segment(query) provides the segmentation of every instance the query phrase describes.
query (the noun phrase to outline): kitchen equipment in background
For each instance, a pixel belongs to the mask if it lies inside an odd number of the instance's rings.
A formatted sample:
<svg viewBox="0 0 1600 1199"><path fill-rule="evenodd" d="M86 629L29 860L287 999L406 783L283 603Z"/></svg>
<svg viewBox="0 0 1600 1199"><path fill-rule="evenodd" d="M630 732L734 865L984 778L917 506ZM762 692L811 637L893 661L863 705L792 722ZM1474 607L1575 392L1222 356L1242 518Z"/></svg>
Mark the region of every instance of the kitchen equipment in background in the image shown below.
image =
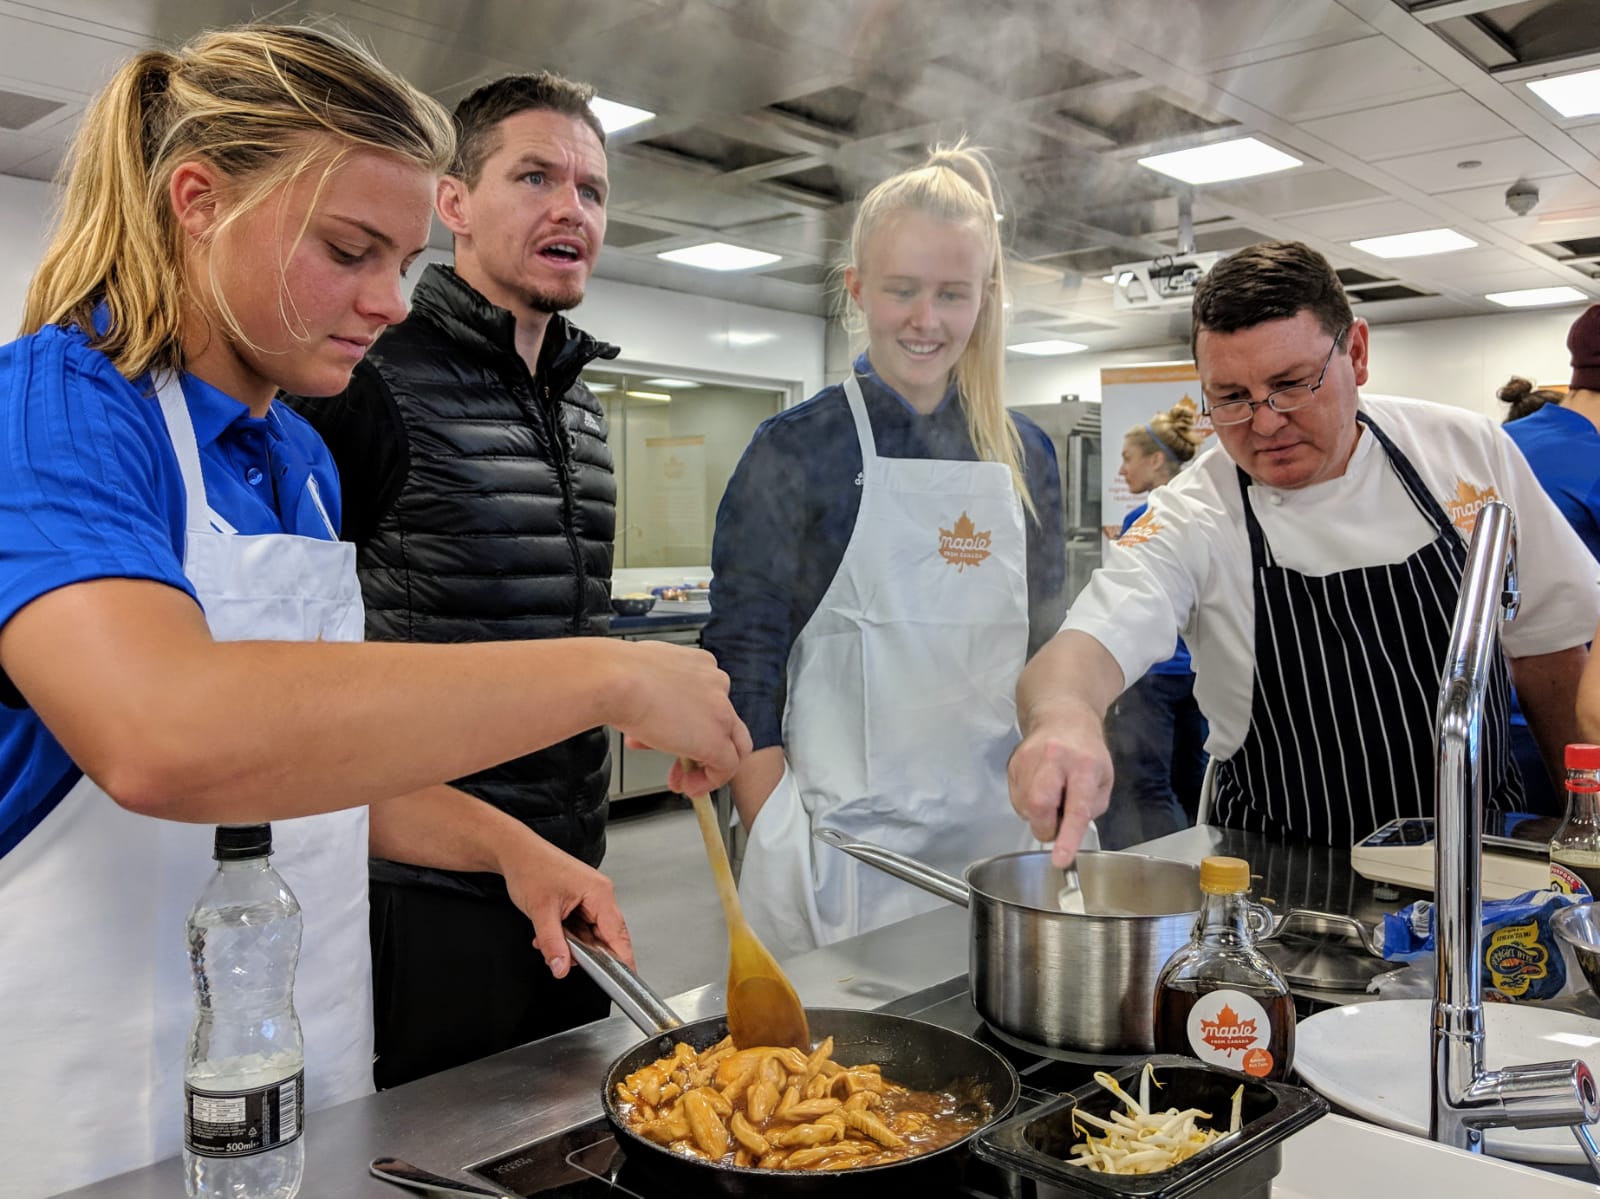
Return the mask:
<svg viewBox="0 0 1600 1199"><path fill-rule="evenodd" d="M1294 908L1278 920L1272 933L1257 941L1257 947L1269 958L1292 988L1364 992L1373 978L1396 969L1396 964L1384 959L1380 931L1348 915Z"/></svg>
<svg viewBox="0 0 1600 1199"><path fill-rule="evenodd" d="M834 1060L844 1063L873 1062L880 1064L883 1076L916 1090L944 1091L958 1088L989 1105L989 1117L969 1135L932 1152L893 1163L845 1171L788 1171L715 1164L683 1157L631 1130L619 1109L618 1086L631 1074L671 1052L674 1041L683 1041L698 1050L719 1042L728 1032L726 1017L716 1016L685 1024L631 969L599 948L571 937L574 958L647 1036L645 1040L615 1059L602 1085L602 1103L616 1139L634 1165L663 1189L653 1193L750 1196L826 1194L833 1197L910 1194L913 1186L941 1177L941 1171L953 1168L971 1137L1010 1113L1022 1091L1017 1072L1002 1054L970 1037L935 1024L878 1011L814 1008L806 1012L814 1036L834 1038Z"/></svg>
<svg viewBox="0 0 1600 1199"><path fill-rule="evenodd" d="M1509 899L1526 891L1546 888L1548 881L1549 822L1512 813L1485 812L1482 863L1483 896L1492 899ZM1390 821L1351 848L1351 865L1361 877L1428 891L1433 891L1435 858L1433 817L1416 817Z"/></svg>
<svg viewBox="0 0 1600 1199"><path fill-rule="evenodd" d="M1029 405L1016 409L1041 427L1055 447L1062 480L1066 550L1066 598L1069 605L1101 563L1104 535L1102 529L1101 404L1075 400L1064 400L1058 404Z"/></svg>
<svg viewBox="0 0 1600 1199"><path fill-rule="evenodd" d="M1322 1011L1299 1023L1296 1064L1300 1077L1339 1107L1377 1123L1420 1137L1427 1137L1430 1107L1430 1000L1391 1000L1350 1004ZM1543 1007L1501 1003L1483 1005L1488 1068L1492 1071L1508 1065L1547 1062L1576 1057L1600 1071L1600 1020ZM1484 1130L1486 1153L1512 1160L1577 1165L1587 1160L1567 1126L1530 1130L1494 1126Z"/></svg>
<svg viewBox="0 0 1600 1199"><path fill-rule="evenodd" d="M623 616L636 616L643 615L651 610L656 605L656 597L652 595L627 595L612 597L610 602L614 613Z"/></svg>
<svg viewBox="0 0 1600 1199"><path fill-rule="evenodd" d="M979 1134L976 1150L981 1158L1046 1185L1051 1196L1091 1199L1157 1199L1180 1196L1186 1199L1267 1199L1282 1165L1281 1141L1328 1113L1328 1102L1305 1088L1251 1078L1182 1056L1164 1055L1149 1059L1161 1088L1152 1092L1152 1109L1198 1109L1211 1115L1204 1126L1228 1132L1235 1091L1241 1089L1241 1129L1173 1167L1150 1175L1102 1174L1072 1163L1071 1147L1093 1129L1074 1120L1079 1110L1105 1121L1124 1104L1098 1083L1079 1088L1045 1105L1010 1118ZM1113 1073L1125 1093L1137 1094L1143 1061Z"/></svg>
<svg viewBox="0 0 1600 1199"><path fill-rule="evenodd" d="M825 828L816 830L817 838L887 873L971 910L970 985L973 1002L987 1023L1004 1039L1035 1051L1124 1056L1152 1051L1154 1044L1153 1003L1156 976L1172 954L1188 943L1200 904L1197 866L1125 853L1082 851L1076 858L1087 915L1064 913L1058 905L1063 876L1045 851L1001 855L971 864L962 881L906 856Z"/></svg>

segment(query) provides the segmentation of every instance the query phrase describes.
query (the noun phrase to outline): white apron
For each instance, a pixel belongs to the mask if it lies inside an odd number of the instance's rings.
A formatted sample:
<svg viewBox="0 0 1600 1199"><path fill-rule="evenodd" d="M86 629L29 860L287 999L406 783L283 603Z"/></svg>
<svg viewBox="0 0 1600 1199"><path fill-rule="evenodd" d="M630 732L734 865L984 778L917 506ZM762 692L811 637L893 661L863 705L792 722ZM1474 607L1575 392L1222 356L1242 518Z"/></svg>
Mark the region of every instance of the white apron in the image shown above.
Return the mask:
<svg viewBox="0 0 1600 1199"><path fill-rule="evenodd" d="M86 776L0 864L0 1156L7 1194L31 1197L69 1189L177 1154L182 1148L183 1065L194 1004L184 933L187 914L212 871L213 826L151 819L124 811ZM273 823L274 863L302 904L304 932L294 994L305 1037L307 1108L324 1106L371 1092L372 1008L367 882L367 811L363 808ZM184 573L194 586L215 640L361 640L363 615L351 544L287 534L240 535L207 505L197 443L180 384L172 377L160 388L160 402L188 495ZM323 509L312 480L310 501Z"/></svg>
<svg viewBox="0 0 1600 1199"><path fill-rule="evenodd" d="M958 876L972 861L1032 846L1028 831L1009 806L1005 764L1018 739L1014 692L1028 643L1027 553L1023 511L1007 467L998 462L879 458L859 384L853 374L844 384L864 460L859 514L838 572L790 651L783 739L788 769L753 823L741 870L740 893L746 916L765 944L781 958L935 909L945 902L814 840L812 828L826 826L913 856Z"/></svg>

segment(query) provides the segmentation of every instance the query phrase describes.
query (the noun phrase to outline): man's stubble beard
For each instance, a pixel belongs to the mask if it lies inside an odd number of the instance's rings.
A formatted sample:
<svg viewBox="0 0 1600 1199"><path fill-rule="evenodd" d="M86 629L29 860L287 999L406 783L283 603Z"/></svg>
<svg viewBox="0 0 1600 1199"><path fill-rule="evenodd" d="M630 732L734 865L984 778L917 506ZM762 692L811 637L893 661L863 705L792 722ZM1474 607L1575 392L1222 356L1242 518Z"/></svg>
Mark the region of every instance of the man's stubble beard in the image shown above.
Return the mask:
<svg viewBox="0 0 1600 1199"><path fill-rule="evenodd" d="M525 295L525 302L531 310L549 315L553 315L570 310L580 305L584 297L584 288L581 284L566 292L561 293L545 290L528 290Z"/></svg>

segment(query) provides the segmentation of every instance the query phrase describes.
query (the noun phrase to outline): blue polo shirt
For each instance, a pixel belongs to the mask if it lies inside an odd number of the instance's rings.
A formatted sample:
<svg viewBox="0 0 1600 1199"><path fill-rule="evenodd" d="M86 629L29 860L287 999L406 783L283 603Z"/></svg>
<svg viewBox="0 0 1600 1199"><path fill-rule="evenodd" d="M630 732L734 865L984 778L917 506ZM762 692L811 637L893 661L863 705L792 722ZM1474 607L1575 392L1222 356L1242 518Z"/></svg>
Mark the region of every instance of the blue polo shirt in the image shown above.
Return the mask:
<svg viewBox="0 0 1600 1199"><path fill-rule="evenodd" d="M1181 637L1177 641L1174 655L1170 658L1154 665L1146 673L1152 675L1174 675L1179 676L1193 673L1191 655ZM1129 528L1149 508L1147 503L1138 506L1127 513L1121 525L1121 533L1126 533ZM1129 680L1130 685L1137 680Z"/></svg>
<svg viewBox="0 0 1600 1199"><path fill-rule="evenodd" d="M1600 431L1586 416L1550 402L1531 415L1505 424L1503 428L1520 449L1540 483L1596 559L1600 561Z"/></svg>
<svg viewBox="0 0 1600 1199"><path fill-rule="evenodd" d="M159 404L147 380L128 382L79 330L51 327L0 348L0 629L32 600L63 586L110 577L154 580L195 595L182 570L186 492ZM331 540L306 484L313 477L335 529L339 520L337 471L319 437L299 415L276 403L265 418L252 417L247 406L190 374L182 379L210 505L241 534L291 533ZM5 677L0 673L0 857L22 840L82 777L78 768Z"/></svg>

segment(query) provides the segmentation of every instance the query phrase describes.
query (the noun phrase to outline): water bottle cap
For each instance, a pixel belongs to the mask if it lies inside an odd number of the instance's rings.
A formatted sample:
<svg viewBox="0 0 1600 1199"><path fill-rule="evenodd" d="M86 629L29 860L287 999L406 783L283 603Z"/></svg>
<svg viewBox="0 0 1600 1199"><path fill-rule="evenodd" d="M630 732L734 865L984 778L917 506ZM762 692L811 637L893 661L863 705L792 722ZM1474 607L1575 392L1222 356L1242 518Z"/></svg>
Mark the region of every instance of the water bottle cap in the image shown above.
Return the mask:
<svg viewBox="0 0 1600 1199"><path fill-rule="evenodd" d="M234 861L265 857L272 853L271 827L268 823L248 825L221 825L216 828L213 857L218 861Z"/></svg>
<svg viewBox="0 0 1600 1199"><path fill-rule="evenodd" d="M1202 891L1209 894L1222 895L1247 892L1250 887L1249 865L1244 859L1218 856L1204 858L1200 868L1200 886Z"/></svg>
<svg viewBox="0 0 1600 1199"><path fill-rule="evenodd" d="M1586 744L1568 744L1565 749L1565 767L1569 770L1600 770L1600 745Z"/></svg>

